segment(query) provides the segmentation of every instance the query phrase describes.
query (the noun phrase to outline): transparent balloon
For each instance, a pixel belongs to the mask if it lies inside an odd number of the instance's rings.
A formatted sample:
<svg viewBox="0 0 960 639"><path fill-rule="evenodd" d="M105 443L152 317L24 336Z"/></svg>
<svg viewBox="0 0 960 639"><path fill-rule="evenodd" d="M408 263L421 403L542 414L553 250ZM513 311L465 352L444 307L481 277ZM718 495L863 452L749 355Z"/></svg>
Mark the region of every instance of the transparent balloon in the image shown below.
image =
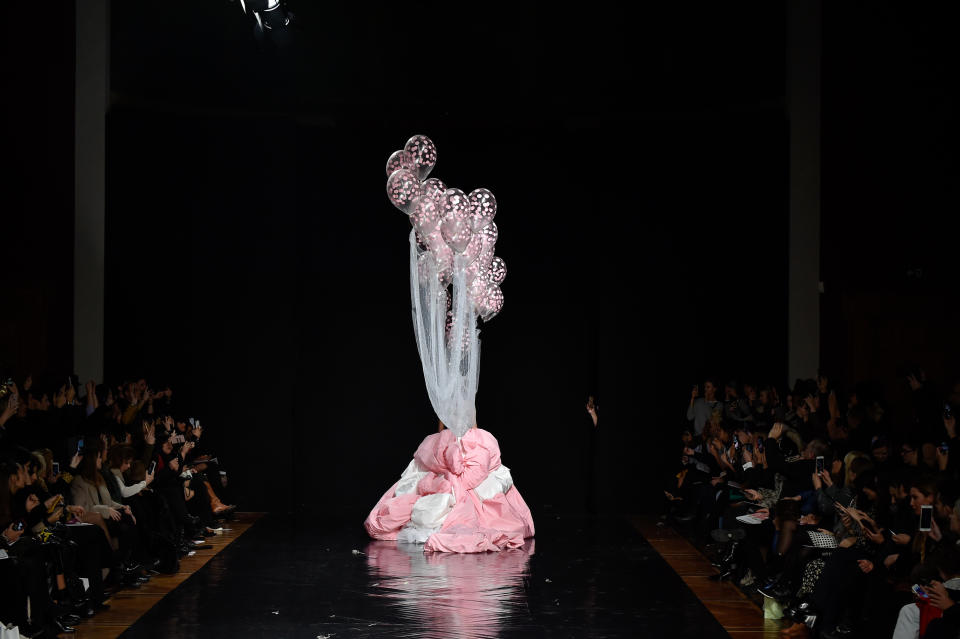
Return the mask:
<svg viewBox="0 0 960 639"><path fill-rule="evenodd" d="M419 180L423 181L427 178L435 165L437 161L437 151L433 142L427 136L421 135L415 135L408 140L404 147L404 151L409 153Z"/></svg>
<svg viewBox="0 0 960 639"><path fill-rule="evenodd" d="M442 212L443 218L454 217L468 223L470 216L470 209L469 200L465 193L461 190L456 188L449 188L444 193L442 200Z"/></svg>
<svg viewBox="0 0 960 639"><path fill-rule="evenodd" d="M410 217L411 223L416 230L419 236L424 236L429 234L437 229L441 221L441 212L439 206L433 200L421 195L416 201L411 212Z"/></svg>
<svg viewBox="0 0 960 639"><path fill-rule="evenodd" d="M394 172L401 169L413 170L414 166L411 155L406 150L396 150L389 158L386 167L386 174L388 177Z"/></svg>
<svg viewBox="0 0 960 639"><path fill-rule="evenodd" d="M482 254L486 256L487 261L492 260L495 247L498 237L498 228L495 222L492 222L483 228L478 232L482 239Z"/></svg>
<svg viewBox="0 0 960 639"><path fill-rule="evenodd" d="M490 275L490 281L499 286L505 279L507 272L504 260L500 257L496 255L491 262L489 271Z"/></svg>
<svg viewBox="0 0 960 639"><path fill-rule="evenodd" d="M436 178L430 178L421 183L421 193L422 197L426 197L435 201L438 206L442 206L443 197L447 189L447 187L444 182Z"/></svg>
<svg viewBox="0 0 960 639"><path fill-rule="evenodd" d="M477 188L469 194L469 200L471 212L471 221L474 231L479 231L490 224L493 220L496 214L497 206L496 200L492 192L484 188Z"/></svg>
<svg viewBox="0 0 960 639"><path fill-rule="evenodd" d="M405 213L409 215L413 208L415 200L420 196L420 184L415 175L412 171L405 169L399 169L390 175L387 182L387 192L390 202L396 207Z"/></svg>
<svg viewBox="0 0 960 639"><path fill-rule="evenodd" d="M482 237L478 234L474 232L467 246L463 252L467 265L473 264L480 256L482 249Z"/></svg>
<svg viewBox="0 0 960 639"><path fill-rule="evenodd" d="M442 220L440 227L442 236L447 245L457 254L463 253L469 245L474 235L468 221L457 217L453 215L449 215Z"/></svg>
<svg viewBox="0 0 960 639"><path fill-rule="evenodd" d="M472 299L476 307L478 313L483 321L488 321L498 314L502 308L504 300L503 294L499 286L490 282L482 282L478 278L470 288Z"/></svg>

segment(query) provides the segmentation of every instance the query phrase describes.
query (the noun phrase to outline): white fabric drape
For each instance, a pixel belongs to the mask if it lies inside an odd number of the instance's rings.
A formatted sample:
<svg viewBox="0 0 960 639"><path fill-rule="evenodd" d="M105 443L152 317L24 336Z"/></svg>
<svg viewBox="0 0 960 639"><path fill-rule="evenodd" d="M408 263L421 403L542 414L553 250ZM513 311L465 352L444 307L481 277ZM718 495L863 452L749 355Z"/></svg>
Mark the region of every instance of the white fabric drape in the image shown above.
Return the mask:
<svg viewBox="0 0 960 639"><path fill-rule="evenodd" d="M431 253L424 252L418 247L415 232L410 232L410 274L412 307L414 330L429 398L435 413L457 437L463 436L476 422L475 398L478 385L480 346L475 307L468 294L464 258L461 254L454 257L451 292L439 276L439 268Z"/></svg>

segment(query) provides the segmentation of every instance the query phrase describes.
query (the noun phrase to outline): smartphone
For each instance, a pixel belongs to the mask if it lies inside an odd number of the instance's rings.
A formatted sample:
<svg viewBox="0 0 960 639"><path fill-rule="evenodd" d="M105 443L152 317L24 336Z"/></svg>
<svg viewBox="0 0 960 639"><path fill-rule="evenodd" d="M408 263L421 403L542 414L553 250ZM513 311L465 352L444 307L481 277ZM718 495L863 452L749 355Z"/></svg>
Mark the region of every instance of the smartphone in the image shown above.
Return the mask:
<svg viewBox="0 0 960 639"><path fill-rule="evenodd" d="M945 403L944 405L943 414L943 418L948 420L952 418L952 409L949 403Z"/></svg>
<svg viewBox="0 0 960 639"><path fill-rule="evenodd" d="M818 474L824 472L824 456L816 456L816 471Z"/></svg>
<svg viewBox="0 0 960 639"><path fill-rule="evenodd" d="M52 469L53 475L58 475L60 472L60 466L59 462L52 462Z"/></svg>
<svg viewBox="0 0 960 639"><path fill-rule="evenodd" d="M758 453L763 453L764 449L763 442L762 438L757 438L756 449Z"/></svg>
<svg viewBox="0 0 960 639"><path fill-rule="evenodd" d="M744 450L752 454L754 449L754 448L753 444L747 443L748 444L744 444Z"/></svg>
<svg viewBox="0 0 960 639"><path fill-rule="evenodd" d="M18 531L22 531L24 528L24 523L23 521L19 521L14 524L13 525L13 531L17 532Z"/></svg>
<svg viewBox="0 0 960 639"><path fill-rule="evenodd" d="M947 454L949 451L949 446L947 442L942 442L940 446L939 445L939 449L943 454Z"/></svg>
<svg viewBox="0 0 960 639"><path fill-rule="evenodd" d="M911 587L914 594L921 598L928 599L929 595L917 584L915 584Z"/></svg>
<svg viewBox="0 0 960 639"><path fill-rule="evenodd" d="M740 450L741 444L739 438L735 433L733 436L733 443L736 450Z"/></svg>
<svg viewBox="0 0 960 639"><path fill-rule="evenodd" d="M82 437L78 439L77 446L77 455L81 455L83 454L84 446L84 437L83 439Z"/></svg>
<svg viewBox="0 0 960 639"><path fill-rule="evenodd" d="M156 460L151 461L151 462L147 471L147 474L152 474L155 472L156 466Z"/></svg>
<svg viewBox="0 0 960 639"><path fill-rule="evenodd" d="M932 526L933 512L933 505L922 505L919 517L919 522L918 531L930 531Z"/></svg>

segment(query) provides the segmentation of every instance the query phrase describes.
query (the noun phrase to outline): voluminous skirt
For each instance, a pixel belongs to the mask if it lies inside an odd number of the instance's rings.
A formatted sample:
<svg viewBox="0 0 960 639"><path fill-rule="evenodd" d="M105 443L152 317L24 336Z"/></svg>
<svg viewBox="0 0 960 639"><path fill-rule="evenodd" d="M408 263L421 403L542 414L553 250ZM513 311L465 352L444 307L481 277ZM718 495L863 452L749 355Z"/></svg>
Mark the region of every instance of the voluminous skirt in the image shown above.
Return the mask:
<svg viewBox="0 0 960 639"><path fill-rule="evenodd" d="M449 429L425 438L398 482L385 493L364 522L365 528L373 539L424 543L424 551L469 553L521 548L525 538L534 536L535 530L530 510L514 485L509 469L501 463L499 446L494 436L483 429L473 428L458 440Z"/></svg>

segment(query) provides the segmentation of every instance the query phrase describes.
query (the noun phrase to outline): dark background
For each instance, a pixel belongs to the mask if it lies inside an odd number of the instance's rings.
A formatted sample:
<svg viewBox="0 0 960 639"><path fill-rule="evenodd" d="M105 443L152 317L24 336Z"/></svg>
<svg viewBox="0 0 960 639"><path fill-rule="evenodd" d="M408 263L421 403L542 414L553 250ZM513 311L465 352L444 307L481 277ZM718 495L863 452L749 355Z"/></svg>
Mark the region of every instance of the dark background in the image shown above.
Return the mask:
<svg viewBox="0 0 960 639"><path fill-rule="evenodd" d="M499 253L508 265L503 313L482 328L483 356L478 421L497 436L519 486L531 504L580 510L589 426L583 406L587 394L597 394L601 417L597 455L601 506L611 510L640 511L657 491L692 383L709 373L786 384L788 140L785 8L780 2L718 7L618 7L595 3L576 13L543 6L294 2L297 26L285 46L254 40L251 24L234 3L113 3L107 177L107 378L138 376L173 385L181 410L200 417L248 507L275 510L322 506L362 512L394 481L423 436L435 430L410 325L405 218L385 200L383 163L412 133L427 133L440 149L435 176L466 191L484 185L498 196ZM916 10L863 4L826 7L823 30L823 367L838 378L878 377L898 389L893 367L914 353L942 380L957 352L952 225L935 214L957 209L953 172L956 94L945 19ZM27 96L10 109L36 129L70 127L72 50L52 33L32 47L47 63L23 62L23 81L54 86L36 110ZM71 233L72 147L60 133L43 143L23 133L14 147L61 170L21 163L19 178L46 186L40 214ZM42 235L25 234L13 255L69 275L72 258ZM42 355L21 346L11 357L23 371L57 368L50 333L33 327L20 333L48 344ZM72 287L25 267L17 272L26 290ZM26 300L16 322L47 316L46 307ZM37 201L18 188L21 218L33 219Z"/></svg>

